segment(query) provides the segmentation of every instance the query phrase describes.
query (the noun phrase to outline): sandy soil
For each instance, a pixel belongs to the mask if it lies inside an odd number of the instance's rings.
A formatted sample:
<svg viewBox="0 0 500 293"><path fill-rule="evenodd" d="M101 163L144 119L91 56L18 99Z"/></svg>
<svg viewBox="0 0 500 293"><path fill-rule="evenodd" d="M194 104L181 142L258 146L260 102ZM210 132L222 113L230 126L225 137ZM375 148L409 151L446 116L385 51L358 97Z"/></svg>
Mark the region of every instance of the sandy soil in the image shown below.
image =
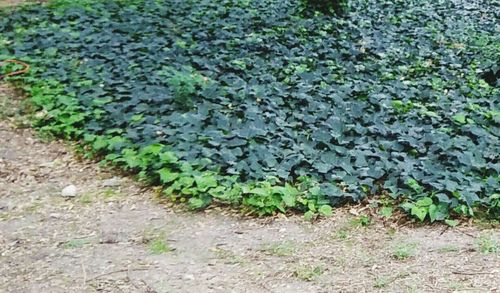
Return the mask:
<svg viewBox="0 0 500 293"><path fill-rule="evenodd" d="M0 7L14 6L17 5L27 3L42 3L47 1L45 0L0 0Z"/></svg>

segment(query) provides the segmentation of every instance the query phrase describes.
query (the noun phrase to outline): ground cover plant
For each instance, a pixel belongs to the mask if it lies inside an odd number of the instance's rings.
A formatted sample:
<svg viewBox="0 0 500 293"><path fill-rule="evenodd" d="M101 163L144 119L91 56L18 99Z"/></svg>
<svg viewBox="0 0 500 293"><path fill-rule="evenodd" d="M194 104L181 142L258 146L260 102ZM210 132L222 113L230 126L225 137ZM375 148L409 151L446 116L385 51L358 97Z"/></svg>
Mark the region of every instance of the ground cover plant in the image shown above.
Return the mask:
<svg viewBox="0 0 500 293"><path fill-rule="evenodd" d="M0 60L19 59L31 64L30 74L9 78L24 87L38 108L36 126L44 132L84 142L86 153L138 173L144 180L165 185L165 195L176 201L188 201L192 208L202 208L214 201L242 207L261 215L292 209L303 211L311 218L316 213L327 215L332 213L331 206L360 201L368 196L385 195L395 205L421 220L446 220L452 215L472 216L476 211L498 219L500 204L499 172L500 168L498 61L500 57L499 23L499 1L423 0L416 1L362 0L342 2L342 14L313 10L303 1L250 0L192 1L161 0L107 1L88 0L75 2L58 0L43 6L29 6L16 11L3 11L0 20ZM18 69L15 64L0 67L4 73Z"/></svg>

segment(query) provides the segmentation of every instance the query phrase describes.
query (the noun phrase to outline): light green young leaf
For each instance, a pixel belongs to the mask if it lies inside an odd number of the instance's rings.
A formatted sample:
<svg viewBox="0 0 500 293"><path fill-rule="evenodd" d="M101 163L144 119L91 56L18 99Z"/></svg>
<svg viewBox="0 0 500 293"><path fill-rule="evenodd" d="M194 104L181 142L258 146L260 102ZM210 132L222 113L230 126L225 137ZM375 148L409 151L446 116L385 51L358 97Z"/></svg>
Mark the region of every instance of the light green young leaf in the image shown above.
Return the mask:
<svg viewBox="0 0 500 293"><path fill-rule="evenodd" d="M428 210L424 207L414 206L411 210L411 215L413 215L417 217L420 221L424 221L425 217L426 217L427 213Z"/></svg>
<svg viewBox="0 0 500 293"><path fill-rule="evenodd" d="M379 212L380 215L386 218L390 218L391 217L393 212L393 208L391 207L383 207Z"/></svg>
<svg viewBox="0 0 500 293"><path fill-rule="evenodd" d="M319 213L324 216L328 217L333 215L333 211L331 206L329 205L322 205L318 210Z"/></svg>
<svg viewBox="0 0 500 293"><path fill-rule="evenodd" d="M216 187L217 185L217 180L215 176L210 174L207 174L203 176L196 176L195 179L198 189L203 192L207 190L212 187Z"/></svg>
<svg viewBox="0 0 500 293"><path fill-rule="evenodd" d="M416 202L416 206L423 207L427 207L433 204L433 200L431 198L427 197L421 199Z"/></svg>
<svg viewBox="0 0 500 293"><path fill-rule="evenodd" d="M308 221L311 221L314 217L315 213L313 211L309 211L304 214L304 219Z"/></svg>
<svg viewBox="0 0 500 293"><path fill-rule="evenodd" d="M167 183L171 182L175 180L179 177L179 173L173 172L171 172L171 170L167 168L163 168L157 171L160 176L160 181L163 183Z"/></svg>
<svg viewBox="0 0 500 293"><path fill-rule="evenodd" d="M428 211L431 222L433 222L437 219L438 213L438 207L436 205L432 204L431 204Z"/></svg>
<svg viewBox="0 0 500 293"><path fill-rule="evenodd" d="M461 124L465 124L466 122L466 116L463 114L457 114L452 117L454 121Z"/></svg>

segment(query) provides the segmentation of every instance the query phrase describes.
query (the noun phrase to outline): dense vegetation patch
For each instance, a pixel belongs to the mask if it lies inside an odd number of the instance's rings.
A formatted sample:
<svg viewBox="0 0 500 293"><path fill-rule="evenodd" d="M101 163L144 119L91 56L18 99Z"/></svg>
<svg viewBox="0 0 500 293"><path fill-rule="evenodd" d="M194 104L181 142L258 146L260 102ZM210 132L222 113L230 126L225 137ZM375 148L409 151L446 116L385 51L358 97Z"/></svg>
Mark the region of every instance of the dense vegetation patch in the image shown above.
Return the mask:
<svg viewBox="0 0 500 293"><path fill-rule="evenodd" d="M303 1L281 0L207 0L105 1L87 0L72 4L68 1L56 1L46 6L32 6L13 13L4 12L0 19L0 59L15 58L31 62L32 75L21 77L35 104L41 108L37 124L42 130L73 139L82 139L87 145L87 152L136 172L153 183L162 182L166 187L165 194L181 201L188 200L193 208L204 207L214 200L246 207L263 215L292 208L310 212L332 213L330 206L359 201L370 195L384 195L395 200L402 208L421 219L442 220L453 214L471 215L480 210L497 217L500 206L499 172L500 168L498 62L500 55L498 1L432 0L350 0L341 16L308 11Z"/></svg>

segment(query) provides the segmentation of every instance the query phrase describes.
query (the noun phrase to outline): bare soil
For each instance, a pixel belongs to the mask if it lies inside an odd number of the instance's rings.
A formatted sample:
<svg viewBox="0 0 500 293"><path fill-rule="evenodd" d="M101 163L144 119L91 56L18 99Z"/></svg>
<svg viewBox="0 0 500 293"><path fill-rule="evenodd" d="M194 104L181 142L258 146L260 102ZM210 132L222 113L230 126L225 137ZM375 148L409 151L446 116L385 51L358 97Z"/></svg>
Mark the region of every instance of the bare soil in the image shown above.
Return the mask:
<svg viewBox="0 0 500 293"><path fill-rule="evenodd" d="M85 161L76 156L71 145L55 141L44 141L28 128L21 95L0 83L0 292L248 292L500 292L500 256L499 252L500 227L464 225L454 228L438 225L418 227L400 226L375 219L368 225L363 225L355 209L337 209L333 217L311 224L298 216L252 219L238 217L226 209L214 208L201 213L183 212L164 204L153 189L141 187L136 181L100 167L98 163ZM77 196L72 198L61 197L61 190L68 185L77 186ZM0 6L7 3L0 0Z"/></svg>
<svg viewBox="0 0 500 293"><path fill-rule="evenodd" d="M43 0L22 0L0 0L0 8L2 7L13 6L22 4L27 3L40 3L45 1Z"/></svg>

